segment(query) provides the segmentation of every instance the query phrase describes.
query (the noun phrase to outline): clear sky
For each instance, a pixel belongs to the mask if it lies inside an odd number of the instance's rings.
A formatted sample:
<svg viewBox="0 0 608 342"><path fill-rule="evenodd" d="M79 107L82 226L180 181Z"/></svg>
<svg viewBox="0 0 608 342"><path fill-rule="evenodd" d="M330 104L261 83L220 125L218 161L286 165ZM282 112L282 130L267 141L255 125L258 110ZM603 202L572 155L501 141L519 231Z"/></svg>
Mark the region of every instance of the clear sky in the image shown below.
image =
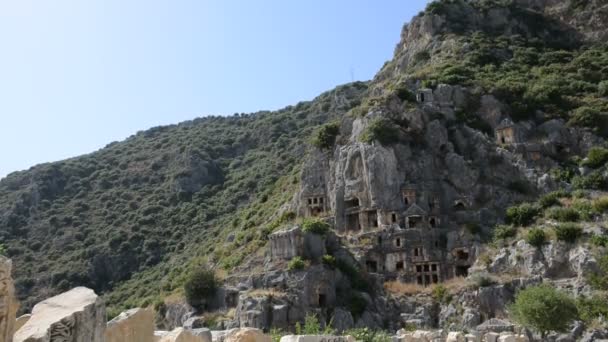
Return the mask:
<svg viewBox="0 0 608 342"><path fill-rule="evenodd" d="M403 24L425 7L426 0L107 0L0 0L0 178L13 171L25 169L37 163L58 160L94 151L113 141L121 140L140 130L208 115L224 115L268 109L276 109L310 99L334 86L355 80L368 80L391 57Z"/></svg>

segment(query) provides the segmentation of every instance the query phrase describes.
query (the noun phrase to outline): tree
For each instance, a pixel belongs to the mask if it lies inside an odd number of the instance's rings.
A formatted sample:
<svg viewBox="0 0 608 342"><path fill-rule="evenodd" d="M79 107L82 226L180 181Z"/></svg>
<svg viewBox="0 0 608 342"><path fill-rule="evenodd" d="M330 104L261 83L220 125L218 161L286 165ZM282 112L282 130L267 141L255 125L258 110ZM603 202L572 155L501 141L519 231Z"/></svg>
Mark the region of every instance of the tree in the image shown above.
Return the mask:
<svg viewBox="0 0 608 342"><path fill-rule="evenodd" d="M567 294L559 291L548 285L544 284L537 286L529 287L519 292L516 297L515 301L509 308L510 314L515 321L524 326L535 329L540 332L543 339L549 331L564 332L574 320L578 318L578 313L575 301Z"/></svg>
<svg viewBox="0 0 608 342"><path fill-rule="evenodd" d="M218 286L218 282L213 271L205 268L199 268L190 273L184 285L184 289L187 302L195 308L199 309L203 309L208 299L215 295Z"/></svg>

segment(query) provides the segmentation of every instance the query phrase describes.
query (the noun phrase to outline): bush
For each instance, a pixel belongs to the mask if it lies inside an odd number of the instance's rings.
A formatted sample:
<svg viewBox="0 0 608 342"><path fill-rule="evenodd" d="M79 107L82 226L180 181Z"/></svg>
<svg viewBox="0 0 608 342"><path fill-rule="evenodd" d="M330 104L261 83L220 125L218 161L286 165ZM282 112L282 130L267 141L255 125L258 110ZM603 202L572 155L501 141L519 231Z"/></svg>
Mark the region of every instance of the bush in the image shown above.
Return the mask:
<svg viewBox="0 0 608 342"><path fill-rule="evenodd" d="M328 149L334 146L336 137L339 133L339 123L329 123L322 126L316 131L315 131L314 135L312 139L312 144L318 148L323 149Z"/></svg>
<svg viewBox="0 0 608 342"><path fill-rule="evenodd" d="M527 233L526 240L529 244L538 248L539 248L546 243L546 235L543 229L537 228L533 228L535 229L532 229Z"/></svg>
<svg viewBox="0 0 608 342"><path fill-rule="evenodd" d="M323 255L322 259L322 263L332 268L335 268L336 266L336 260L334 256L330 255Z"/></svg>
<svg viewBox="0 0 608 342"><path fill-rule="evenodd" d="M401 86L396 90L396 94L398 98L402 101L416 102L416 97L408 88L404 86Z"/></svg>
<svg viewBox="0 0 608 342"><path fill-rule="evenodd" d="M596 246L600 247L604 247L608 246L608 236L604 235L593 235L590 240L593 245Z"/></svg>
<svg viewBox="0 0 608 342"><path fill-rule="evenodd" d="M607 188L607 183L606 179L601 172L596 171L584 176L576 176L572 178L572 186L576 189L602 190Z"/></svg>
<svg viewBox="0 0 608 342"><path fill-rule="evenodd" d="M496 284L496 282L490 275L482 273L478 273L476 274L475 274L470 277L470 281L471 281L473 286L477 288L492 286L492 285Z"/></svg>
<svg viewBox="0 0 608 342"><path fill-rule="evenodd" d="M600 272L589 274L588 279L589 283L591 284L593 288L602 291L608 290L608 255L603 255L598 259L598 264Z"/></svg>
<svg viewBox="0 0 608 342"><path fill-rule="evenodd" d="M383 145L389 145L398 142L399 135L398 128L388 119L382 117L378 117L370 121L370 122L361 136L361 141L368 143L372 143L373 141L377 141Z"/></svg>
<svg viewBox="0 0 608 342"><path fill-rule="evenodd" d="M579 297L576 303L581 320L587 324L591 324L593 320L600 319L608 317L608 298L604 295L598 295L596 294L589 298L583 296Z"/></svg>
<svg viewBox="0 0 608 342"><path fill-rule="evenodd" d="M302 230L307 233L311 233L320 235L324 235L328 233L330 229L330 225L327 223L319 219L305 219L302 224Z"/></svg>
<svg viewBox="0 0 608 342"><path fill-rule="evenodd" d="M576 222L580 220L580 216L578 211L576 209L572 208L553 207L548 210L546 214L549 218L553 219L559 222Z"/></svg>
<svg viewBox="0 0 608 342"><path fill-rule="evenodd" d="M524 203L517 206L513 206L508 208L506 212L506 221L511 224L524 226L528 225L534 221L535 217L539 214L539 210L536 206L529 203Z"/></svg>
<svg viewBox="0 0 608 342"><path fill-rule="evenodd" d="M349 294L347 306L349 310L355 319L359 318L365 311L367 307L367 303L365 299L358 293L353 291Z"/></svg>
<svg viewBox="0 0 608 342"><path fill-rule="evenodd" d="M565 223L561 224L554 228L556 236L558 240L570 243L574 243L582 234L582 228L575 224L571 223Z"/></svg>
<svg viewBox="0 0 608 342"><path fill-rule="evenodd" d="M568 197L568 193L562 190L558 191L555 191L544 195L538 200L538 204L543 208L547 208L553 206L557 206L561 205L559 199L563 197Z"/></svg>
<svg viewBox="0 0 608 342"><path fill-rule="evenodd" d="M218 283L213 271L204 268L200 268L191 272L188 276L184 285L184 291L187 302L192 306L199 309L203 308L208 299L215 295L218 287Z"/></svg>
<svg viewBox="0 0 608 342"><path fill-rule="evenodd" d="M599 213L604 213L602 212L608 211L608 196L604 196L593 200L592 205L594 210Z"/></svg>
<svg viewBox="0 0 608 342"><path fill-rule="evenodd" d="M289 261L287 269L289 271L301 270L305 268L305 262L301 257L297 256L295 257L294 257Z"/></svg>
<svg viewBox="0 0 608 342"><path fill-rule="evenodd" d="M535 329L541 333L543 339L549 331L562 332L568 331L570 324L579 317L575 301L570 296L547 285L540 285L526 288L522 290L517 294L514 302L509 308L509 313L515 321L524 326Z"/></svg>
<svg viewBox="0 0 608 342"><path fill-rule="evenodd" d="M450 295L447 288L444 285L440 284L433 287L431 295L434 300L439 303L449 302L450 298Z"/></svg>
<svg viewBox="0 0 608 342"><path fill-rule="evenodd" d="M585 160L580 165L592 168L597 168L603 166L608 160L608 149L600 147L592 147L589 151Z"/></svg>
<svg viewBox="0 0 608 342"><path fill-rule="evenodd" d="M515 227L507 225L500 225L496 227L495 226L493 237L495 242L496 241L501 240L509 238L515 237L517 233L517 229Z"/></svg>

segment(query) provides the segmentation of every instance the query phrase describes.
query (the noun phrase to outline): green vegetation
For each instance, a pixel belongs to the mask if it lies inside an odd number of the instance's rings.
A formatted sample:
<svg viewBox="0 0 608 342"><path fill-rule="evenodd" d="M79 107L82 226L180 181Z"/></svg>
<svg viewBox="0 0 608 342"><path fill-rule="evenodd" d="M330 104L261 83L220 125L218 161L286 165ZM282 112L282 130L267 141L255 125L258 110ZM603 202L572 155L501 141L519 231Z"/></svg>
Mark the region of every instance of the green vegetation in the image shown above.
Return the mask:
<svg viewBox="0 0 608 342"><path fill-rule="evenodd" d="M601 319L605 319L608 315L608 299L605 293L595 294L590 297L586 297L582 296L578 298L576 303L580 317L580 319L588 325L591 325L594 320Z"/></svg>
<svg viewBox="0 0 608 342"><path fill-rule="evenodd" d="M527 203L523 203L519 205L507 208L506 215L506 222L510 224L525 226L533 223L536 217L539 213L539 208L533 204Z"/></svg>
<svg viewBox="0 0 608 342"><path fill-rule="evenodd" d="M573 223L564 223L560 224L554 228L555 233L558 240L570 243L574 243L582 234L583 232L582 228L577 225Z"/></svg>
<svg viewBox="0 0 608 342"><path fill-rule="evenodd" d="M301 326L298 321L295 327L295 331L297 335L332 335L336 333L328 324L323 330L316 314L307 314L304 322L304 326Z"/></svg>
<svg viewBox="0 0 608 342"><path fill-rule="evenodd" d="M599 171L595 171L585 176L574 176L572 179L572 186L576 189L603 190L608 189L608 181L604 175Z"/></svg>
<svg viewBox="0 0 608 342"><path fill-rule="evenodd" d="M435 286L434 286L432 290L431 295L434 300L439 303L445 303L450 301L451 300L451 296L448 290L444 285L440 284Z"/></svg>
<svg viewBox="0 0 608 342"><path fill-rule="evenodd" d="M517 235L517 229L514 227L510 225L499 225L494 228L493 237L494 241L498 241L514 237Z"/></svg>
<svg viewBox="0 0 608 342"><path fill-rule="evenodd" d="M566 208L558 207L553 207L546 211L546 216L559 222L576 222L580 220L580 216L579 212L575 209L570 207Z"/></svg>
<svg viewBox="0 0 608 342"><path fill-rule="evenodd" d="M203 268L198 268L190 273L184 285L184 292L187 302L192 306L199 309L203 309L207 301L207 300L214 296L218 287L218 282L213 271Z"/></svg>
<svg viewBox="0 0 608 342"><path fill-rule="evenodd" d="M322 263L326 265L331 268L335 268L337 264L336 263L336 259L334 256L330 255L323 255L322 259Z"/></svg>
<svg viewBox="0 0 608 342"><path fill-rule="evenodd" d="M541 285L526 288L517 293L515 301L509 308L509 312L515 321L524 326L538 330L543 338L551 331L560 332L567 331L571 323L578 318L578 313L575 301L568 295L548 285Z"/></svg>
<svg viewBox="0 0 608 342"><path fill-rule="evenodd" d="M592 274L588 276L588 280L594 289L601 291L608 291L608 255L604 254L598 258L598 264L600 272Z"/></svg>
<svg viewBox="0 0 608 342"><path fill-rule="evenodd" d="M540 228L534 228L530 230L529 230L526 237L526 240L529 244L538 248L542 247L546 242L547 239L544 230Z"/></svg>
<svg viewBox="0 0 608 342"><path fill-rule="evenodd" d="M383 145L388 145L393 144L397 142L399 137L399 133L398 129L395 124L388 119L383 117L376 117L369 122L365 130L362 134L361 139L362 142L371 143L377 141Z"/></svg>
<svg viewBox="0 0 608 342"><path fill-rule="evenodd" d="M595 246L600 247L607 247L608 245L608 236L604 235L594 235L590 238L590 242Z"/></svg>
<svg viewBox="0 0 608 342"><path fill-rule="evenodd" d="M608 149L600 147L592 147L589 151L585 160L580 164L591 168L598 168L604 165L608 160Z"/></svg>
<svg viewBox="0 0 608 342"><path fill-rule="evenodd" d="M566 198L570 196L569 195L568 193L562 190L551 192L549 193L544 195L539 198L538 203L539 204L541 208L548 208L552 206L560 206L561 204L559 200L562 198Z"/></svg>
<svg viewBox="0 0 608 342"><path fill-rule="evenodd" d="M592 201L593 210L598 213L602 213L608 211L608 196L603 196Z"/></svg>
<svg viewBox="0 0 608 342"><path fill-rule="evenodd" d="M330 225L322 220L318 219L305 219L302 224L302 231L303 231L307 233L311 233L320 235L324 235L328 233L330 229Z"/></svg>
<svg viewBox="0 0 608 342"><path fill-rule="evenodd" d="M304 260L301 257L297 256L295 257L294 257L289 261L287 269L289 271L295 271L302 270L305 268L306 264Z"/></svg>
<svg viewBox="0 0 608 342"><path fill-rule="evenodd" d="M6 245L6 254L22 267L15 268L16 285L24 312L31 309L32 305L67 288L84 285L103 295L111 310L119 311L155 302L173 293L180 293L190 271L196 265L211 264L229 272L266 244L268 235L293 218L293 212L269 221L292 196L298 187L302 149L321 125L338 120L351 109L350 103L359 102L367 87L366 83L352 83L323 94L314 100L276 111L220 117L209 116L175 125L154 128L140 132L121 142L115 142L96 152L76 158L37 166L28 171L13 173L0 181L0 241ZM338 104L334 101L336 97L346 100Z"/></svg>
<svg viewBox="0 0 608 342"><path fill-rule="evenodd" d="M340 131L339 123L333 122L321 126L320 128L316 130L313 136L312 144L318 148L323 149L328 149L334 146L336 137Z"/></svg>

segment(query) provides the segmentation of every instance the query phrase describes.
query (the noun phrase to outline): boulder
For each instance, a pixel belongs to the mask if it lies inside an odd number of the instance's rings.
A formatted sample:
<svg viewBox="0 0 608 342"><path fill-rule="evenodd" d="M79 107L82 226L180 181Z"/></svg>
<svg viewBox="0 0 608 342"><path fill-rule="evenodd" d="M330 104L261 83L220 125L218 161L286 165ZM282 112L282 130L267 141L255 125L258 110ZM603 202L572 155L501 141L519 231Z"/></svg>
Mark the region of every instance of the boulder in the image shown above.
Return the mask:
<svg viewBox="0 0 608 342"><path fill-rule="evenodd" d="M77 287L69 291L43 301L34 306L30 320L14 335L14 342L21 342L82 341L93 342L103 342L106 325L106 313L104 301L95 294L93 290L83 287Z"/></svg>
<svg viewBox="0 0 608 342"><path fill-rule="evenodd" d="M498 342L517 342L517 339L515 335L509 334L505 334L498 337Z"/></svg>
<svg viewBox="0 0 608 342"><path fill-rule="evenodd" d="M497 333L493 332L489 332L485 334L483 339L484 341L485 342L497 342L499 336L501 336Z"/></svg>
<svg viewBox="0 0 608 342"><path fill-rule="evenodd" d="M207 342L211 342L212 340L212 335L209 329L205 328L196 328L198 329L193 329L189 331L194 335L199 337L202 338L202 341Z"/></svg>
<svg viewBox="0 0 608 342"><path fill-rule="evenodd" d="M321 335L288 335L281 338L280 342L355 342L355 338L349 335L345 336Z"/></svg>
<svg viewBox="0 0 608 342"><path fill-rule="evenodd" d="M354 326L354 319L350 311L345 310L337 307L334 311L333 316L332 327L336 329L339 332L350 329Z"/></svg>
<svg viewBox="0 0 608 342"><path fill-rule="evenodd" d="M12 262L10 259L0 256L0 341L12 342L13 338L13 335L16 330L15 325L16 315L19 305L16 299L14 284L11 276Z"/></svg>
<svg viewBox="0 0 608 342"><path fill-rule="evenodd" d="M14 330L17 331L26 323L28 322L31 317L31 314L25 314L21 316L19 316L16 320Z"/></svg>
<svg viewBox="0 0 608 342"><path fill-rule="evenodd" d="M204 342L203 338L195 335L190 331L180 327L175 329L172 331L165 334L160 338L159 342Z"/></svg>
<svg viewBox="0 0 608 342"><path fill-rule="evenodd" d="M271 337L263 333L262 330L253 328L240 328L238 329L234 329L230 330L226 337L224 341L227 342L271 342Z"/></svg>
<svg viewBox="0 0 608 342"><path fill-rule="evenodd" d="M152 340L154 335L154 322L155 314L153 310L147 309L135 308L122 313L107 323L105 334L106 342L148 342Z"/></svg>
<svg viewBox="0 0 608 342"><path fill-rule="evenodd" d="M446 342L464 342L465 340L464 335L460 332L449 332L447 337Z"/></svg>

